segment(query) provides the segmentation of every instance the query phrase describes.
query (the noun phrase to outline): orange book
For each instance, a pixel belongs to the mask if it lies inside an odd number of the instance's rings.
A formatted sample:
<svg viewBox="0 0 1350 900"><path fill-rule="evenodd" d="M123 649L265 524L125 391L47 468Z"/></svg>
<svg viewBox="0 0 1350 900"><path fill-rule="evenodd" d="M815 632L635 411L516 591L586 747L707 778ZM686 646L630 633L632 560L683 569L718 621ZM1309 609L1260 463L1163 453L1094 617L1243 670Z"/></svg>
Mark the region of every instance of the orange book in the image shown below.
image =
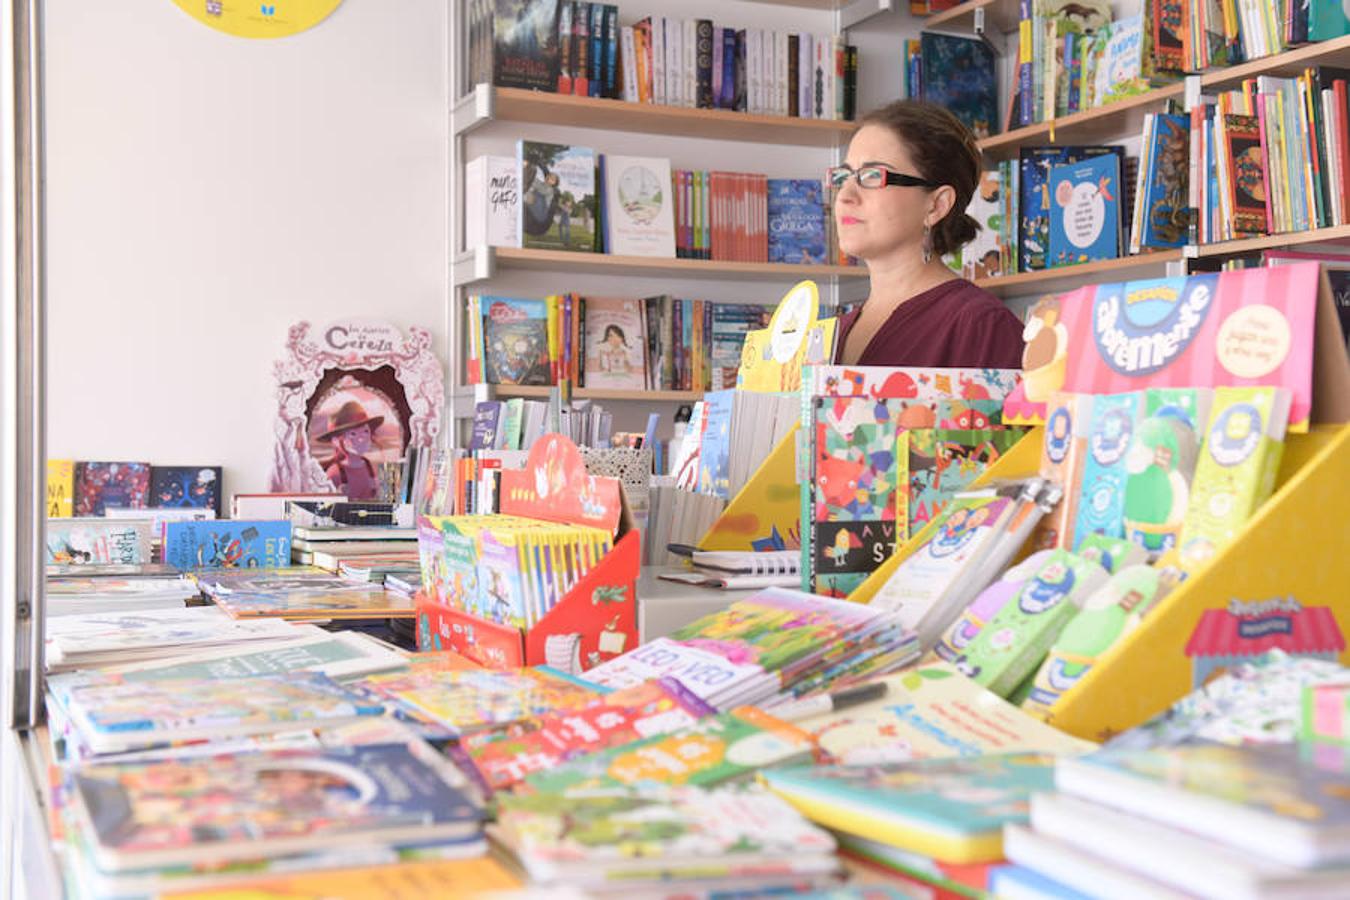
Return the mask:
<svg viewBox="0 0 1350 900"><path fill-rule="evenodd" d="M380 897L386 900L420 900L425 897L469 896L478 892L520 889L522 883L492 858L482 857L473 859L415 862L390 865L291 874L271 878L242 880L221 887L163 895L167 897L196 900L306 900L333 897Z"/></svg>

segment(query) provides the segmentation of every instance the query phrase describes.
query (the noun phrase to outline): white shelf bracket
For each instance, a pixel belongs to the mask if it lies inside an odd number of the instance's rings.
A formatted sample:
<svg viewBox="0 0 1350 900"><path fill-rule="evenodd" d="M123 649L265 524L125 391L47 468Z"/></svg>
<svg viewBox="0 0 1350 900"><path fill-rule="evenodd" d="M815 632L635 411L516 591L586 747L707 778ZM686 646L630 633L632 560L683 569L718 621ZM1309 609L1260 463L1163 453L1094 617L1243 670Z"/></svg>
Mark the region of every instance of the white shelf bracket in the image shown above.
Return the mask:
<svg viewBox="0 0 1350 900"><path fill-rule="evenodd" d="M491 85L480 83L455 103L452 108L451 121L453 134L457 136L466 134L495 118L495 93Z"/></svg>
<svg viewBox="0 0 1350 900"><path fill-rule="evenodd" d="M986 8L978 7L973 12L973 22L972 26L974 34L989 48L996 58L1002 57L1002 50L990 38L987 31Z"/></svg>
<svg viewBox="0 0 1350 900"><path fill-rule="evenodd" d="M893 9L892 0L858 0L838 10L839 24L839 30L846 30L855 27L872 18Z"/></svg>
<svg viewBox="0 0 1350 900"><path fill-rule="evenodd" d="M472 283L489 279L496 275L496 258L492 248L488 246L477 246L456 257L453 267L453 283L455 287L461 287Z"/></svg>

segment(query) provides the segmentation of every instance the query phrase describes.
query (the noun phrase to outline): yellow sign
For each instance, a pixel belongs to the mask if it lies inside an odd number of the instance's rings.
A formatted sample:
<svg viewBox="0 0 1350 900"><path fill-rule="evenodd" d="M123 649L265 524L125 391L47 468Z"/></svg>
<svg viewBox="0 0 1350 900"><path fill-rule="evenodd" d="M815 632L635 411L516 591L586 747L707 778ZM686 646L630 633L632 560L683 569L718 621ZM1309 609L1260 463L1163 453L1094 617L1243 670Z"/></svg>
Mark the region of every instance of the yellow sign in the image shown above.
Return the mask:
<svg viewBox="0 0 1350 900"><path fill-rule="evenodd" d="M172 0L176 5L189 15L215 29L234 36L249 38L276 38L289 36L307 30L327 18L340 4L340 0L231 0Z"/></svg>

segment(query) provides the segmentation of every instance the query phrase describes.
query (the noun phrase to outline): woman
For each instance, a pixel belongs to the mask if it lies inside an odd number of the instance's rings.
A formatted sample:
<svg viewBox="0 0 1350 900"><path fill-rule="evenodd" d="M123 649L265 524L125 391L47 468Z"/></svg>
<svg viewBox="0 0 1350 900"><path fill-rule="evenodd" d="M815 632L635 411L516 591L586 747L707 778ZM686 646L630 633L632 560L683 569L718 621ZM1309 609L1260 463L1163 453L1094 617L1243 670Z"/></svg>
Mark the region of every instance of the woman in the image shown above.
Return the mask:
<svg viewBox="0 0 1350 900"><path fill-rule="evenodd" d="M834 213L841 250L866 262L870 278L870 293L862 308L843 317L836 356L841 364L900 366L1021 368L1023 324L999 299L956 275L940 259L974 238L978 225L964 212L981 178L981 157L974 135L953 115L937 105L901 100L866 115L849 145L846 164L830 169L829 182L834 189Z"/></svg>

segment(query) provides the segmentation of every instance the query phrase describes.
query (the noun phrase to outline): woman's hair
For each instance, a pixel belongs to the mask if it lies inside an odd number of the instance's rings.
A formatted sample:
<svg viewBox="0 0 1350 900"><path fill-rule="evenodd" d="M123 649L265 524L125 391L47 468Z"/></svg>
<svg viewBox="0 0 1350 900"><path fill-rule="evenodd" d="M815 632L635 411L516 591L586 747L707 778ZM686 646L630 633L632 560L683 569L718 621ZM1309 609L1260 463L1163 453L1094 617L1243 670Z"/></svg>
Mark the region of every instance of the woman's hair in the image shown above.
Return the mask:
<svg viewBox="0 0 1350 900"><path fill-rule="evenodd" d="M954 251L974 238L980 226L965 211L980 182L982 169L981 155L975 135L954 115L943 107L922 101L899 100L867 113L860 121L860 125L874 125L887 128L907 146L917 171L913 174L935 183L950 185L955 191L955 202L945 218L932 227L933 252L940 255Z"/></svg>

